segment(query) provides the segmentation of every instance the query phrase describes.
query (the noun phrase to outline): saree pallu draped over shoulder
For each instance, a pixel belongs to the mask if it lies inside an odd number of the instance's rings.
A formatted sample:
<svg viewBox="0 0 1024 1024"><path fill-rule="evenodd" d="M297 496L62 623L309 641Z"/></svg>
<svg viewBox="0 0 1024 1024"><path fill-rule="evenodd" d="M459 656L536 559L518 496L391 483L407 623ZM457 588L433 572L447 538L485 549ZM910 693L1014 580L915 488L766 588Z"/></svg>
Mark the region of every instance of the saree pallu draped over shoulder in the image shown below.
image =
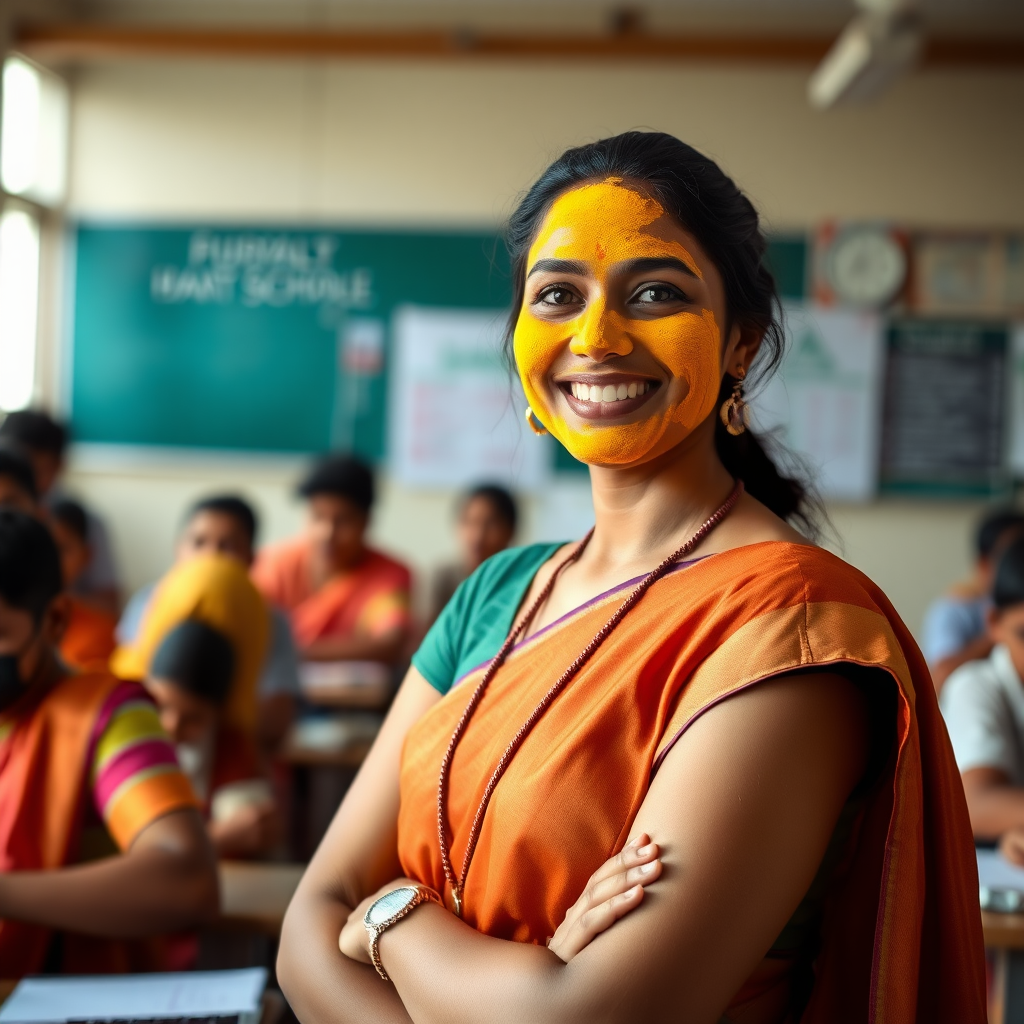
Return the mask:
<svg viewBox="0 0 1024 1024"><path fill-rule="evenodd" d="M848 663L883 670L896 684L895 748L881 777L867 794L864 809L825 902L811 998L801 1020L823 1024L842 1021L982 1023L985 1019L984 959L974 849L962 787L925 663L911 635L880 590L863 575L821 548L768 541L722 553L679 568L657 581L531 730L492 796L465 887L465 920L483 933L513 941L545 943L596 869L624 845L654 773L679 737L701 714L735 693L783 672ZM487 690L451 767L448 807L453 864L462 864L472 820L490 775L509 740L562 670L578 655L632 588L628 583L589 602L515 647ZM485 665L466 675L409 733L403 753L398 841L404 872L443 893L451 906L437 841L436 792L439 766L457 722ZM745 1001L762 971L733 1000L737 1010Z"/></svg>

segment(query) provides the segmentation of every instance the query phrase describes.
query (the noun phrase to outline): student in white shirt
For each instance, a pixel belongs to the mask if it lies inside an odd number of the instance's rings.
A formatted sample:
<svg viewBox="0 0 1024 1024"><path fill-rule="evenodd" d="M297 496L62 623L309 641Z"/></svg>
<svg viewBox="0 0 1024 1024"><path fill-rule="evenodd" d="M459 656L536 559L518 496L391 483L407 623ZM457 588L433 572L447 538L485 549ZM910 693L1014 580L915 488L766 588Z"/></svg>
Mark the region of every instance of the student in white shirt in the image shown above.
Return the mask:
<svg viewBox="0 0 1024 1024"><path fill-rule="evenodd" d="M1024 537L1018 537L1003 552L995 572L991 604L986 617L986 632L994 646L989 657L964 664L950 675L941 693L940 702L964 786L976 840L1002 840L1006 855L1024 861Z"/></svg>

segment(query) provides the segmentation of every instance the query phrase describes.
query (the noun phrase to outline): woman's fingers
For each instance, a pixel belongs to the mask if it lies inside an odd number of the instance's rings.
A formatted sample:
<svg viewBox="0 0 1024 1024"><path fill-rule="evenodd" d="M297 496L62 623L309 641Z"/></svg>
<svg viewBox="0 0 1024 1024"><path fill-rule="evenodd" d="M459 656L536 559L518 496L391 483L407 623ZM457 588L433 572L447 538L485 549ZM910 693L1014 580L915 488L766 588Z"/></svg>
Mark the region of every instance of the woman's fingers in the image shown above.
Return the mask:
<svg viewBox="0 0 1024 1024"><path fill-rule="evenodd" d="M614 922L628 913L642 902L644 894L643 885L638 884L589 909L577 918L562 937L556 936L549 946L563 960L568 962L591 942L598 935L609 928Z"/></svg>
<svg viewBox="0 0 1024 1024"><path fill-rule="evenodd" d="M650 842L650 838L646 833L642 833L626 846L617 854L608 859L591 877L588 883L588 890L608 878L621 873L630 868L656 859L660 852L658 845Z"/></svg>
<svg viewBox="0 0 1024 1024"><path fill-rule="evenodd" d="M582 912L602 904L638 884L645 885L652 883L660 876L662 865L660 859L654 859L619 871L588 887L585 894L587 904L580 908Z"/></svg>
<svg viewBox="0 0 1024 1024"><path fill-rule="evenodd" d="M647 834L642 834L598 869L591 878L587 887L567 913L565 919L549 942L549 948L567 962L599 934L640 903L643 897L643 887L653 882L660 876L662 869L659 846L650 842Z"/></svg>

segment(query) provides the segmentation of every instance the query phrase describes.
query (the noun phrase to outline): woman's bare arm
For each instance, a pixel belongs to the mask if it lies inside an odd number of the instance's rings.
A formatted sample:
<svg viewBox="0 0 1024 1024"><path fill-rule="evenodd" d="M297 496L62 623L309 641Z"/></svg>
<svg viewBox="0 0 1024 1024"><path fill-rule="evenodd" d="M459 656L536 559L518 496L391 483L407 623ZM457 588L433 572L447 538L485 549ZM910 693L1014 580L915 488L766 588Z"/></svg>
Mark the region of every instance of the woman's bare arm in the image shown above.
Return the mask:
<svg viewBox="0 0 1024 1024"><path fill-rule="evenodd" d="M164 815L142 830L126 853L89 863L53 870L0 873L0 917L21 920L55 928L112 938L134 938L198 926L217 914L219 905L215 859L200 816L192 809L184 809Z"/></svg>
<svg viewBox="0 0 1024 1024"><path fill-rule="evenodd" d="M762 958L810 886L843 805L865 767L868 733L863 698L853 685L834 674L782 678L754 687L709 711L690 728L667 757L633 826L658 840L665 871L637 909L608 929L567 964L542 947L507 942L480 935L442 908L427 904L387 931L380 941L381 957L411 1019L419 1024L480 1024L501 1021L541 1024L582 1020L615 1024L643 1019L712 1023ZM355 1020L394 1019L367 1014L342 1018Z"/></svg>
<svg viewBox="0 0 1024 1024"><path fill-rule="evenodd" d="M415 669L410 669L378 736L296 891L284 921L277 967L280 984L297 1016L306 1024L349 1021L408 1022L408 1016L393 986L384 984L373 969L341 955L337 939L350 912L364 898L402 873L397 854L397 829L401 749L409 729L441 697Z"/></svg>

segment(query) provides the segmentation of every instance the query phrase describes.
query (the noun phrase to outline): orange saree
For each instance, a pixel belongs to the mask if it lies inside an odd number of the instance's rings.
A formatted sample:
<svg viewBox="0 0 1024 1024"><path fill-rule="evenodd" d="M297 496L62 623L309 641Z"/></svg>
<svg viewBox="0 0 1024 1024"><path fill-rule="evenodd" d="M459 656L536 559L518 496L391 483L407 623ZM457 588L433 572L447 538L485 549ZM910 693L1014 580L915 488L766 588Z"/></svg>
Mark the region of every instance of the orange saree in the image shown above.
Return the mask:
<svg viewBox="0 0 1024 1024"><path fill-rule="evenodd" d="M97 780L90 778L100 731L112 714L112 700L129 696L133 688L106 673L65 676L33 705L17 708L0 719L0 872L51 870L79 862L88 821L87 806ZM124 840L133 836L141 824L196 801L176 764L167 772L143 741L125 744L122 726L118 749L110 751L98 784L112 791L106 794L111 817L107 825ZM64 932L60 936L60 968L73 973L112 972L163 966L164 950L158 940L124 942ZM48 928L15 920L0 920L0 977L15 978L42 971L47 962L55 932ZM125 698L129 731L133 730L129 701Z"/></svg>
<svg viewBox="0 0 1024 1024"><path fill-rule="evenodd" d="M731 550L682 567L658 580L533 728L493 794L466 884L466 920L484 934L542 944L555 930L595 869L623 846L655 772L677 739L705 710L742 689L784 672L845 663L882 670L865 678L897 688L895 745L881 776L869 790L824 901L811 998L800 1020L821 1024L845 1021L982 1023L985 1019L985 978L975 856L960 780L924 661L908 631L877 586L835 556L811 546L772 542ZM448 807L454 864L461 864L472 820L488 778L510 738L554 681L610 616L631 588L629 583L594 600L516 646L486 692L452 764ZM399 853L404 872L442 892L451 906L437 843L436 796L438 769L456 723L486 665L466 675L410 732L402 757ZM726 1017L739 1011L780 973L767 961L727 1008Z"/></svg>

